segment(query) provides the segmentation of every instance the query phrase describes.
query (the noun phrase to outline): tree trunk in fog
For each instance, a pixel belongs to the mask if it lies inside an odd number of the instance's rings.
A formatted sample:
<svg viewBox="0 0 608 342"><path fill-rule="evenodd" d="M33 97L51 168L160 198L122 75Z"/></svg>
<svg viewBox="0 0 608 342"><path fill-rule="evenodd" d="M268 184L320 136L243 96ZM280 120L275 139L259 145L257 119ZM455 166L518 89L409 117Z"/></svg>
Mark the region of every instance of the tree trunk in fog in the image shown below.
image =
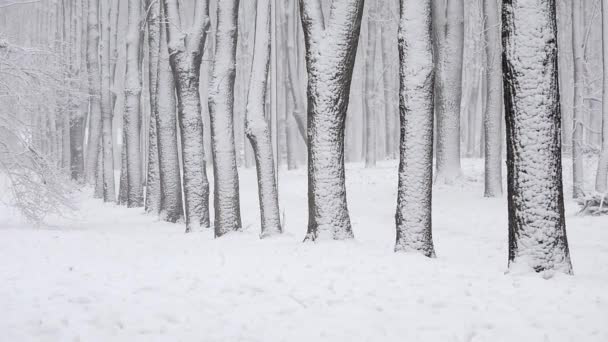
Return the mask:
<svg viewBox="0 0 608 342"><path fill-rule="evenodd" d="M127 207L143 207L143 198L142 169L140 134L141 118L141 96L142 88L140 59L142 35L140 30L141 12L141 3L137 0L128 0L128 28L126 36L126 42L127 48L126 59L125 92L125 130L126 142L127 162L128 196Z"/></svg>
<svg viewBox="0 0 608 342"><path fill-rule="evenodd" d="M391 48L394 38L386 23L380 26L381 34L382 68L383 67L382 75L383 81L383 92L385 116L385 153L387 158L391 159L395 158L395 145L394 143L395 139L394 135L395 129L395 115L393 109L392 97L390 96L391 80L391 73L390 69L391 62L389 59L388 49Z"/></svg>
<svg viewBox="0 0 608 342"><path fill-rule="evenodd" d="M345 181L344 148L345 121L349 100L349 95L360 30L364 0L334 0L331 5L331 11L329 21L326 28L321 11L316 2L300 0L301 17L306 43L306 58L308 73L308 185L309 210L308 231L305 240L316 240L322 238L345 239L354 238L347 206Z"/></svg>
<svg viewBox="0 0 608 342"><path fill-rule="evenodd" d="M502 133L501 129L502 113L502 86L501 53L502 55L500 16L500 6L501 0L484 0L484 9L485 17L484 26L486 50L486 73L487 87L486 85L487 99L485 108L484 119L485 146L484 148L485 158L484 197L498 197L502 195Z"/></svg>
<svg viewBox="0 0 608 342"><path fill-rule="evenodd" d="M221 0L217 5L216 43L212 76L209 91L209 109L211 121L211 131L214 166L214 198L216 238L232 231L236 231L242 229L240 207L238 173L236 165L236 155L234 143L233 116L236 48L237 36L238 0Z"/></svg>
<svg viewBox="0 0 608 342"><path fill-rule="evenodd" d="M439 1L434 1L433 15L437 52L436 66L437 98L436 113L437 121L436 182L449 184L461 176L460 155L460 109L462 89L462 71L464 39L464 7L463 0L449 0L444 8Z"/></svg>
<svg viewBox="0 0 608 342"><path fill-rule="evenodd" d="M205 42L210 24L208 0L197 0L194 25L188 30L181 26L179 0L163 0L165 18L168 23L167 28L167 40L172 71L177 93L179 123L181 132L185 209L187 232L210 226L209 211L209 187L204 156L203 123L201 115L201 101L199 93L200 69Z"/></svg>
<svg viewBox="0 0 608 342"><path fill-rule="evenodd" d="M99 54L99 37L98 0L88 0L87 40L87 63L89 86L90 105L89 124L89 135L86 160L86 176L89 184L94 184L96 175L100 142L102 120L101 113L100 95L101 78L98 60Z"/></svg>
<svg viewBox="0 0 608 342"><path fill-rule="evenodd" d="M148 149L146 185L145 212L160 213L161 207L161 193L162 191L160 178L157 128L156 121L157 81L159 64L160 40L160 5L158 0L148 0L146 6L148 12L147 15L148 35L149 69L150 117L147 138L148 136Z"/></svg>
<svg viewBox="0 0 608 342"><path fill-rule="evenodd" d="M84 156L85 142L85 131L86 119L89 108L89 96L84 96L83 98L77 97L73 99L72 109L73 113L69 120L70 142L70 158L71 178L79 183L85 181L85 160ZM85 42L87 34L87 26L83 22L83 17L76 15L72 33L73 37L72 44L72 54L75 61L70 65L73 69L70 73L74 80L74 85L76 85L76 79L86 72L86 52L88 46ZM84 13L85 7L82 1L75 1L76 12L80 14ZM79 82L80 88L82 94L88 94L88 86L86 82ZM76 62L78 58L80 63ZM75 90L78 87L74 86Z"/></svg>
<svg viewBox="0 0 608 342"><path fill-rule="evenodd" d="M432 225L431 214L432 206L433 158L433 141L434 107L433 100L434 74L431 21L431 0L401 0L401 16L399 28L400 80L400 110L401 130L399 176L396 222L397 235L395 251L417 251L428 257L435 257L432 237Z"/></svg>
<svg viewBox="0 0 608 342"><path fill-rule="evenodd" d="M270 0L258 0L257 4L254 49L247 103L246 120L246 133L253 148L256 162L261 220L261 238L282 233L281 227L277 188L270 128L265 118L265 103L270 55Z"/></svg>
<svg viewBox="0 0 608 342"><path fill-rule="evenodd" d="M159 41L160 47L156 93L155 114L158 138L159 172L161 187L161 219L170 222L177 222L183 220L182 189L179 160L176 108L175 87L167 44L166 33L167 28L165 23L160 23L160 37Z"/></svg>
<svg viewBox="0 0 608 342"><path fill-rule="evenodd" d="M305 104L302 98L303 91L300 82L298 82L298 68L297 61L294 57L298 56L297 42L298 36L297 27L290 23L296 21L295 17L298 11L298 7L296 1L292 1L292 6L294 7L289 9L287 14L288 28L287 34L289 38L287 42L288 54L287 62L288 70L287 75L289 83L289 91L292 98L293 106L293 117L299 133L306 145L307 143L307 136L306 132L307 128L305 108Z"/></svg>
<svg viewBox="0 0 608 342"><path fill-rule="evenodd" d="M600 159L599 158L595 189L599 192L604 193L608 192L608 0L602 0L602 29L603 33L602 37L603 41L603 76L602 109L603 113L602 122L602 143Z"/></svg>
<svg viewBox="0 0 608 342"><path fill-rule="evenodd" d="M118 200L118 204L124 205L128 205L128 193L129 189L128 176L127 167L128 169L127 160L126 132L125 128L126 119L124 111L123 113L123 130L122 134L121 157L121 167L119 189Z"/></svg>
<svg viewBox="0 0 608 342"><path fill-rule="evenodd" d="M111 97L110 58L110 36L111 32L110 25L110 5L109 1L105 0L101 4L101 28L102 26L101 41L101 98L102 130L102 144L103 148L101 150L103 154L102 160L103 174L103 197L105 202L116 202L114 175L113 142L112 129L113 109Z"/></svg>
<svg viewBox="0 0 608 342"><path fill-rule="evenodd" d="M95 176L95 180L93 197L99 199L104 199L104 185L103 154L103 145L102 136L100 136L99 147L98 146L99 151L97 159L97 164L95 170L96 175Z"/></svg>
<svg viewBox="0 0 608 342"><path fill-rule="evenodd" d="M570 274L572 270L566 235L562 178L560 123L561 119L559 97L555 0L522 1L504 0L502 10L503 25L502 36L504 56L503 65L505 104L507 129L508 202L509 220L509 267L521 262L539 272L550 270L558 270Z"/></svg>
<svg viewBox="0 0 608 342"><path fill-rule="evenodd" d="M365 145L365 168L376 167L377 157L377 130L376 126L377 118L376 112L378 108L375 79L376 73L375 67L376 37L376 22L378 13L377 2L368 2L369 9L367 13L368 22L367 31L367 44L365 52L364 93L363 98L366 127L365 136L366 134Z"/></svg>
<svg viewBox="0 0 608 342"><path fill-rule="evenodd" d="M582 8L582 0L572 0L572 21L573 27L572 36L574 60L574 104L573 127L572 137L573 187L573 197L576 198L583 196L583 181L584 177L583 172L583 162L584 98L584 31L584 20Z"/></svg>

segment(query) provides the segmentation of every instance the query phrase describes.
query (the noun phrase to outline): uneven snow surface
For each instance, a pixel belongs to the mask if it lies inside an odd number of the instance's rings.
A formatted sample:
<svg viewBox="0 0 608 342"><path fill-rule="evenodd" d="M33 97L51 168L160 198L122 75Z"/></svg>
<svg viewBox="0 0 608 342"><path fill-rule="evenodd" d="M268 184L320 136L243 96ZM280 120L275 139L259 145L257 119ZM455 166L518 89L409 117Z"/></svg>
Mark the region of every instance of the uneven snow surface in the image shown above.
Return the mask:
<svg viewBox="0 0 608 342"><path fill-rule="evenodd" d="M483 199L483 160L463 160L464 179L453 185L434 188L434 236L437 259L393 253L397 174L395 162L380 163L377 169L367 170L353 164L347 167L347 189L355 241L301 243L306 233L306 171L283 171L280 176L281 204L286 216L285 236L260 241L255 170L239 170L244 231L214 241L212 230L184 235L184 226L162 223L138 210L111 206L85 198L77 218L54 220L52 227L32 228L19 221L9 209L0 207L0 341L316 341L552 341L608 341L608 218L577 217L575 204L567 199L567 229L575 275L540 275L516 271L506 274L507 254L506 199Z"/></svg>

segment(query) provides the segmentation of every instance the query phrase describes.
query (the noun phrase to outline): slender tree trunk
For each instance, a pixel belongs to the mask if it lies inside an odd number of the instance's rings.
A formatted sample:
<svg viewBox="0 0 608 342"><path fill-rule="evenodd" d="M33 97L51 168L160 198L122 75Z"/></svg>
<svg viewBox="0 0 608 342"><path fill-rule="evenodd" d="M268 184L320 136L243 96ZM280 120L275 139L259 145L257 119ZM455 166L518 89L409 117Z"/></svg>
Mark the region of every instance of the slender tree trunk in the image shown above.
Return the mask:
<svg viewBox="0 0 608 342"><path fill-rule="evenodd" d="M269 125L265 118L265 103L270 55L270 0L257 0L256 23L253 59L247 104L246 127L246 133L254 150L258 182L259 198L261 218L261 238L282 233L281 225L272 145Z"/></svg>
<svg viewBox="0 0 608 342"><path fill-rule="evenodd" d="M460 157L460 111L462 88L462 62L464 42L464 9L463 0L449 0L444 9L440 5L433 8L435 18L441 20L435 20L435 35L437 39L437 80L438 94L436 110L437 122L436 182L449 184L461 176ZM443 15L440 11L445 11L445 17Z"/></svg>
<svg viewBox="0 0 608 342"><path fill-rule="evenodd" d="M86 170L86 176L89 184L94 184L96 175L100 142L101 128L102 123L100 98L101 92L100 88L101 80L99 65L98 61L99 53L99 37L98 0L88 0L87 43L87 64L89 84L90 107L88 151L86 158L87 165Z"/></svg>
<svg viewBox="0 0 608 342"><path fill-rule="evenodd" d="M170 222L177 222L183 220L182 188L179 159L176 110L175 87L173 76L170 64L166 36L167 24L160 23L160 48L157 80L155 113L158 137L159 171L161 186L161 219Z"/></svg>
<svg viewBox="0 0 608 342"><path fill-rule="evenodd" d="M383 81L383 92L385 116L385 125L384 130L386 134L385 141L385 152L387 159L395 159L394 128L395 123L394 119L395 115L393 108L393 100L390 94L391 84L391 69L390 71L391 62L389 58L389 51L392 47L392 43L394 39L388 23L385 23L380 26L381 34L382 68L383 67L382 75ZM385 4L386 8L390 7Z"/></svg>
<svg viewBox="0 0 608 342"><path fill-rule="evenodd" d="M434 108L433 99L434 75L431 22L431 0L401 0L401 18L399 28L400 81L400 105L401 129L399 178L396 220L397 234L395 251L417 251L428 257L435 257L432 236L432 185Z"/></svg>
<svg viewBox="0 0 608 342"><path fill-rule="evenodd" d="M502 9L503 27L502 33L503 49L503 76L507 130L508 201L509 219L509 267L521 263L537 271L556 270L571 274L572 270L566 234L562 177L560 124L561 118L559 97L555 0L518 1L514 0L504 0Z"/></svg>
<svg viewBox="0 0 608 342"><path fill-rule="evenodd" d="M574 61L574 107L572 141L573 185L573 197L577 198L584 195L583 151L584 117L584 42L584 24L582 6L582 0L572 0L573 47Z"/></svg>
<svg viewBox="0 0 608 342"><path fill-rule="evenodd" d="M195 25L189 30L184 29L181 24L178 0L163 0L165 20L171 24L167 26L167 40L171 64L177 93L178 115L181 134L183 170L183 184L185 196L186 232L210 226L209 211L209 185L206 172L203 132L203 123L201 115L201 100L199 95L200 67L208 29L210 24L208 0L201 0L197 1Z"/></svg>
<svg viewBox="0 0 608 342"><path fill-rule="evenodd" d="M334 0L331 5L330 18L326 28L320 8L313 2L300 0L301 15L306 45L306 59L308 71L308 180L309 217L306 240L329 238L340 240L354 238L347 206L345 180L344 157L344 135L346 114L348 108L350 87L359 37L364 0Z"/></svg>
<svg viewBox="0 0 608 342"><path fill-rule="evenodd" d="M377 2L368 2L369 9L367 13L368 22L367 31L367 44L365 54L365 66L364 85L365 93L363 97L366 123L365 158L365 168L375 167L377 160L377 131L376 124L378 119L376 114L377 108L377 100L375 76L376 76L375 63L376 39L376 16L378 15Z"/></svg>
<svg viewBox="0 0 608 342"><path fill-rule="evenodd" d="M602 104L602 109L603 113L602 120L602 144L600 157L598 163L598 167L595 187L598 192L604 193L608 192L608 0L602 0L602 29L603 33L602 37L603 41L603 81Z"/></svg>
<svg viewBox="0 0 608 342"><path fill-rule="evenodd" d="M236 165L236 155L234 143L233 116L236 48L238 8L239 0L224 0L217 3L216 45L212 78L209 90L209 109L211 121L211 131L214 166L214 197L215 219L215 235L218 237L233 231L242 229L240 207L238 173Z"/></svg>
<svg viewBox="0 0 608 342"><path fill-rule="evenodd" d="M148 0L146 7L148 11L147 16L148 27L149 71L150 113L150 119L148 133L148 160L147 167L146 188L145 211L159 214L162 206L162 191L160 179L158 144L157 121L156 99L157 93L157 82L159 63L160 41L160 4L158 0Z"/></svg>
<svg viewBox="0 0 608 342"><path fill-rule="evenodd" d="M109 1L102 1L101 8L102 27L101 42L101 105L102 123L103 163L103 197L105 202L116 202L114 175L114 167L112 125L113 111L111 98L110 59L110 12L111 10Z"/></svg>
<svg viewBox="0 0 608 342"><path fill-rule="evenodd" d="M502 84L501 55L502 51L501 38L500 13L500 6L501 0L484 0L485 25L484 28L486 44L486 74L487 84L486 88L487 96L484 119L484 127L485 145L484 149L485 157L485 188L484 193L485 197L498 197L502 195L502 134L501 130L502 110Z"/></svg>

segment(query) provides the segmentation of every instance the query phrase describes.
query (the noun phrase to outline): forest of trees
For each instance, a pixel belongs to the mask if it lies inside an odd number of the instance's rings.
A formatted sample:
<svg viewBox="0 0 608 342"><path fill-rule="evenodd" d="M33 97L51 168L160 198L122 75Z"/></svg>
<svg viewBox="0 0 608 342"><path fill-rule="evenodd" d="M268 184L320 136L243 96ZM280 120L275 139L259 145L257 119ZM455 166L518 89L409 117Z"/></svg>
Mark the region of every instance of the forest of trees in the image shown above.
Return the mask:
<svg viewBox="0 0 608 342"><path fill-rule="evenodd" d="M308 168L308 222L305 240L354 238L347 203L346 162L360 162L373 169L379 160L399 159L395 222L397 251L415 251L432 258L436 253L432 236L432 186L457 183L464 176L460 158L485 158L484 197L501 197L506 185L510 263L524 262L538 272L553 269L572 274L566 231L561 161L573 164L573 198L600 211L608 195L608 61L608 0L196 0L0 0L0 167L10 180L17 206L32 220L41 220L49 213L67 210L71 188L85 189L105 202L139 208L166 221L184 223L187 233L213 227L216 238L242 229L238 168L256 168L258 181L261 239L282 233L278 180L283 169ZM586 167L586 159L599 158L597 170Z"/></svg>

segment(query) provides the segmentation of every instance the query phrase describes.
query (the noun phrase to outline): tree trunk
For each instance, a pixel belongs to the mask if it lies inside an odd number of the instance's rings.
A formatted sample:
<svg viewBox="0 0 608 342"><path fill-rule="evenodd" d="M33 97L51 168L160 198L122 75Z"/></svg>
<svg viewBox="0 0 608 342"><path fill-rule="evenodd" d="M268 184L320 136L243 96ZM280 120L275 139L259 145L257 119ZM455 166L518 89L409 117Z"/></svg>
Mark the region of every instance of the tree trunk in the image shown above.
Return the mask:
<svg viewBox="0 0 608 342"><path fill-rule="evenodd" d="M573 35L572 39L574 59L574 103L573 126L572 138L573 188L573 197L578 198L584 195L584 186L583 181L584 177L583 170L583 163L584 105L584 51L583 47L584 43L582 0L572 0L572 13Z"/></svg>
<svg viewBox="0 0 608 342"><path fill-rule="evenodd" d="M282 230L281 225L272 144L269 125L265 118L265 103L270 55L270 0L257 0L256 23L253 59L249 84L246 118L246 132L254 151L257 172L261 221L261 238L265 237L280 234Z"/></svg>
<svg viewBox="0 0 608 342"><path fill-rule="evenodd" d="M88 0L87 41L87 63L89 87L90 104L89 127L89 135L86 160L87 165L86 170L86 176L89 184L94 184L97 173L96 171L97 167L100 142L101 128L102 123L100 97L101 93L100 87L101 85L101 78L98 60L99 54L99 37L98 0Z"/></svg>
<svg viewBox="0 0 608 342"><path fill-rule="evenodd" d="M451 0L446 3L447 10L436 5L433 9L435 33L437 40L437 55L436 66L438 95L436 109L437 125L436 182L450 184L461 176L460 157L460 109L462 89L462 63L464 40L464 9L463 0ZM445 18L440 11L445 11Z"/></svg>
<svg viewBox="0 0 608 342"><path fill-rule="evenodd" d="M308 185L309 210L308 231L305 240L315 240L324 238L349 239L353 237L346 197L344 159L344 137L346 113L348 108L350 87L360 31L364 0L334 0L331 5L330 18L326 29L320 9L314 2L300 0L301 15L306 45L306 58L308 73Z"/></svg>
<svg viewBox="0 0 608 342"><path fill-rule="evenodd" d="M558 270L570 274L572 270L566 234L562 177L560 124L561 118L559 98L555 0L522 1L504 0L502 9L503 27L502 33L503 49L503 78L507 131L508 201L509 219L509 267L519 263L524 264L538 272L549 270Z"/></svg>
<svg viewBox="0 0 608 342"><path fill-rule="evenodd" d="M502 51L501 38L500 13L500 6L501 0L484 0L484 11L485 15L484 26L486 49L486 76L487 84L486 88L487 96L484 119L484 126L485 146L484 148L485 158L484 197L498 197L502 195L502 134L501 130L502 110L502 84L501 55Z"/></svg>
<svg viewBox="0 0 608 342"><path fill-rule="evenodd" d="M432 236L432 222L431 217L432 203L432 186L434 106L433 101L434 75L431 23L431 0L401 0L401 18L399 28L400 81L400 108L401 130L399 176L396 222L397 234L395 250L404 252L413 251L419 252L428 257L435 257Z"/></svg>
<svg viewBox="0 0 608 342"><path fill-rule="evenodd" d="M378 13L377 2L368 2L369 7L367 14L368 21L367 32L367 44L365 54L364 85L365 93L363 97L366 125L365 136L366 134L365 145L365 168L375 167L377 160L377 128L376 130L377 117L376 112L378 108L377 103L376 85L375 80L376 74L375 65L376 37L376 22Z"/></svg>
<svg viewBox="0 0 608 342"><path fill-rule="evenodd" d="M110 3L106 0L101 3L102 32L101 47L101 103L102 125L102 142L103 146L102 150L103 156L102 164L103 170L103 197L105 202L116 202L114 175L114 166L113 145L112 126L113 110L111 98L110 59L110 14L111 8L109 7Z"/></svg>
<svg viewBox="0 0 608 342"><path fill-rule="evenodd" d="M167 25L161 22L160 27L160 48L157 83L155 101L156 99L155 112L158 140L159 166L159 173L161 185L161 219L170 222L177 222L183 220L182 190L177 139L177 127L175 89L174 81L169 59L170 59L167 44L166 35Z"/></svg>
<svg viewBox="0 0 608 342"><path fill-rule="evenodd" d="M216 44L212 77L209 90L209 109L211 121L211 131L214 166L214 197L215 219L215 235L218 237L230 232L242 229L240 209L238 174L236 163L236 155L234 143L233 116L236 48L238 8L239 0L223 0L217 4Z"/></svg>
<svg viewBox="0 0 608 342"><path fill-rule="evenodd" d="M600 157L598 163L598 168L596 178L596 183L595 187L598 192L604 193L608 192L608 0L602 0L602 29L603 33L602 37L603 41L603 76L602 109L603 113L602 118L602 144Z"/></svg>
<svg viewBox="0 0 608 342"><path fill-rule="evenodd" d="M205 160L201 101L199 93L200 69L203 52L208 29L210 24L208 0L199 0L197 3L195 24L190 30L186 30L182 27L179 15L179 0L163 0L166 20L172 24L167 26L167 40L172 71L177 93L178 115L181 134L183 170L183 184L185 196L185 209L187 232L210 226L209 211L209 184L207 178Z"/></svg>

